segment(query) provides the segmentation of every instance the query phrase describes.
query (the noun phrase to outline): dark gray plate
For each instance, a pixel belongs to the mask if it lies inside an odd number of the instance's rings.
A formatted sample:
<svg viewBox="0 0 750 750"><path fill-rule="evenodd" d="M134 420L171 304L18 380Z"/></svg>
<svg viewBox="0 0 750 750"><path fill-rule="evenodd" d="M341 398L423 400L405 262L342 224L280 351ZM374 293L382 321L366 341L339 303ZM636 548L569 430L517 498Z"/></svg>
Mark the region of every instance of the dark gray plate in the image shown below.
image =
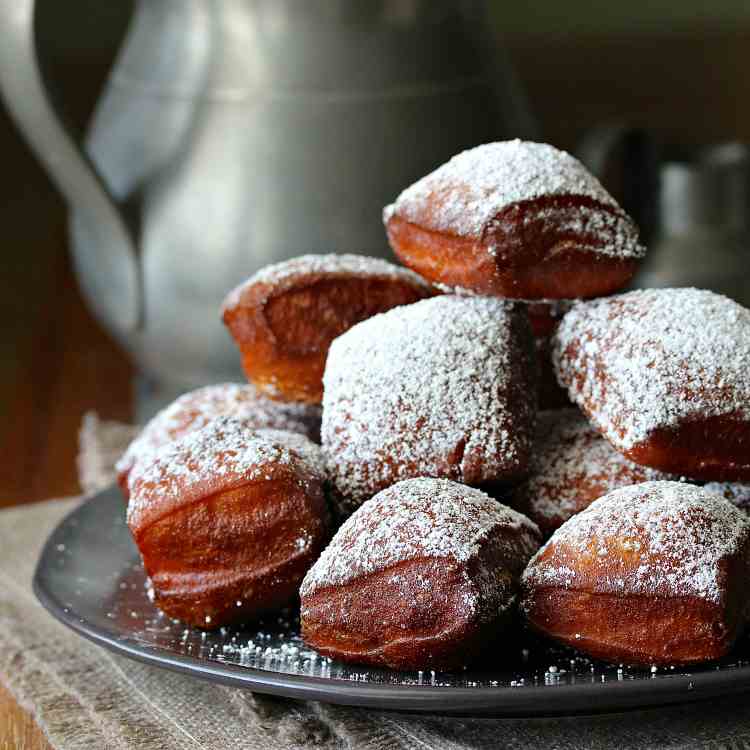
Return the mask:
<svg viewBox="0 0 750 750"><path fill-rule="evenodd" d="M124 520L124 502L115 487L85 502L62 522L46 543L35 576L34 589L42 604L62 623L102 646L141 661L203 678L270 694L385 709L470 715L539 716L602 712L688 702L750 690L750 638L743 641L732 656L723 662L689 670L663 669L654 672L600 664L536 641L509 641L502 645L502 661L463 673L401 672L340 664L318 656L299 640L294 612L244 629L227 629L211 634L187 628L161 614L147 598L144 571Z"/></svg>

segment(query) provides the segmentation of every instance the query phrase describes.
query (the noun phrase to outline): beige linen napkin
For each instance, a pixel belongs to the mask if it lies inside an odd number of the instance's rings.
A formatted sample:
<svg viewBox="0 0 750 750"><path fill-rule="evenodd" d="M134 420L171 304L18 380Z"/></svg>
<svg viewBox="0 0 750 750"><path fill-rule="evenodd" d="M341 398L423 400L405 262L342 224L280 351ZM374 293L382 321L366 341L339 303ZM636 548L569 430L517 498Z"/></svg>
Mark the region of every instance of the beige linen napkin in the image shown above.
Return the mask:
<svg viewBox="0 0 750 750"><path fill-rule="evenodd" d="M223 687L147 666L111 654L74 635L47 615L34 599L30 583L38 553L47 535L78 500L68 498L0 512L0 680L35 717L54 747L69 750L113 749L170 750L177 748L215 750L231 748L265 749L319 748L416 749L531 748L750 748L750 696L682 707L599 717L532 720L478 720L412 716L265 697L241 690ZM80 465L82 483L89 492L112 481L112 463L134 431L130 427L102 422L90 414L82 427Z"/></svg>

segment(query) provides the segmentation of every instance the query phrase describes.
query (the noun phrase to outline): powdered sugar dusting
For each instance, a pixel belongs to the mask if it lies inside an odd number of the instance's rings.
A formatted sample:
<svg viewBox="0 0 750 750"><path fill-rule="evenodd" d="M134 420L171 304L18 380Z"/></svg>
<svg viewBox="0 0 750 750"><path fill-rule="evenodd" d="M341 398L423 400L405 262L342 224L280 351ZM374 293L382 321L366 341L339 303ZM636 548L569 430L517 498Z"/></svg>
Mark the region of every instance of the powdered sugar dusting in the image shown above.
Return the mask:
<svg viewBox="0 0 750 750"><path fill-rule="evenodd" d="M274 402L260 395L253 385L245 384L223 383L204 387L184 394L152 418L128 448L115 466L118 473L128 472L137 464L150 461L160 447L180 436L201 428L219 416L234 416L245 420L248 425L257 428L274 428L303 433L314 437L319 430L320 408L316 406Z"/></svg>
<svg viewBox="0 0 750 750"><path fill-rule="evenodd" d="M750 513L750 484L725 482L711 482L705 484L703 487L706 491L718 494L745 512Z"/></svg>
<svg viewBox="0 0 750 750"><path fill-rule="evenodd" d="M132 481L127 517L130 528L135 528L204 496L210 487L228 490L262 478L270 479L277 466L288 467L301 487L306 488L313 482L320 482L320 478L295 452L282 443L257 433L242 420L232 417L219 417L206 425L162 446L147 465L140 470Z"/></svg>
<svg viewBox="0 0 750 750"><path fill-rule="evenodd" d="M426 281L412 271L379 258L354 254L324 254L320 255L308 254L264 267L230 292L225 299L222 306L222 312L240 305L244 292L257 285L266 284L274 287L304 275L317 275L388 279L404 281L429 291L430 286Z"/></svg>
<svg viewBox="0 0 750 750"><path fill-rule="evenodd" d="M257 434L285 447L290 451L295 453L310 466L311 470L323 479L327 476L327 471L322 448L302 434L278 429L257 429Z"/></svg>
<svg viewBox="0 0 750 750"><path fill-rule="evenodd" d="M346 498L361 501L399 480L419 476L436 476L475 484L524 473L532 441L535 396L528 382L532 362L523 340L525 318L505 301L494 298L439 296L386 312L356 325L334 341L329 352L324 378L323 446L333 482Z"/></svg>
<svg viewBox="0 0 750 750"><path fill-rule="evenodd" d="M505 209L515 204L545 197L576 196L588 198L599 204L599 208L583 206L571 213L565 210L549 209L549 219L557 224L560 231L601 234L609 240L596 250L602 254L620 257L642 257L646 250L637 243L637 230L612 197L592 174L572 155L547 144L513 140L482 145L461 153L402 192L393 205L383 210L386 223L394 215L431 230L480 239L490 223Z"/></svg>
<svg viewBox="0 0 750 750"><path fill-rule="evenodd" d="M750 518L725 500L697 486L667 481L644 483L616 490L595 502L561 526L531 561L523 577L524 584L530 587L564 587L570 589L592 588L598 592L648 596L691 596L721 604L726 588L721 563L732 555L743 554L750 538Z"/></svg>
<svg viewBox="0 0 750 750"><path fill-rule="evenodd" d="M633 463L612 447L591 425L577 409L562 409L555 411L540 412L538 419L537 432L529 479L514 490L513 496L523 510L545 530L555 528L582 509L586 502L585 497L593 494L592 501L620 487L646 481L674 479L669 474Z"/></svg>
<svg viewBox="0 0 750 750"><path fill-rule="evenodd" d="M553 339L553 359L561 386L568 388L571 399L587 413L599 429L619 450L627 450L647 440L654 429L674 427L687 420L729 415L738 420L750 420L750 311L729 299L709 291L688 288L643 290L575 305L563 318Z"/></svg>
<svg viewBox="0 0 750 750"><path fill-rule="evenodd" d="M514 530L514 548L507 552L528 558L538 548L539 534L537 527L524 516L494 501L483 492L447 480L419 478L401 482L381 492L361 507L345 522L304 580L300 592L302 596L308 596L323 588L342 585L358 577L385 570L401 562L422 558L449 558L461 563L467 562L478 554L483 544L490 543L500 529L507 528Z"/></svg>

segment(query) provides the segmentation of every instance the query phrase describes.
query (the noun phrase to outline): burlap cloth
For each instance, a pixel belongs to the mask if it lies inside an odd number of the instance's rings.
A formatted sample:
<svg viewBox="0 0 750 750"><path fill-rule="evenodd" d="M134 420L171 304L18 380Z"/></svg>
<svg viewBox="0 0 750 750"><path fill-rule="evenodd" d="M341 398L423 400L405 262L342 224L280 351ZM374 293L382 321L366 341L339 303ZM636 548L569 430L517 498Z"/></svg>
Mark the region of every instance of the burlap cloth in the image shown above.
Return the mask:
<svg viewBox="0 0 750 750"><path fill-rule="evenodd" d="M246 691L214 685L119 658L79 638L54 621L36 602L29 583L41 544L58 521L80 500L74 497L0 512L0 681L31 711L55 748L76 749L140 748L148 750L235 748L379 748L556 748L750 748L750 696L682 707L588 718L521 720L473 720L412 716L263 697ZM82 484L89 493L112 481L111 465L133 429L87 417L82 431L80 465Z"/></svg>

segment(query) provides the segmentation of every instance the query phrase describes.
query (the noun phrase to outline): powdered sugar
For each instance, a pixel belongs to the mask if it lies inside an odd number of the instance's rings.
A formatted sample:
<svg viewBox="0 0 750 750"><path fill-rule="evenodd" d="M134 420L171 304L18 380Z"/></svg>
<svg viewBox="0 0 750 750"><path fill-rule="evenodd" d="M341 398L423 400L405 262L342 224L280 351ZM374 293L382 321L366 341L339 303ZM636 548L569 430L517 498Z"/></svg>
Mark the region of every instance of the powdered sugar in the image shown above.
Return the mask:
<svg viewBox="0 0 750 750"><path fill-rule="evenodd" d="M484 544L492 543L493 537L503 528L513 530L513 547L507 553L527 558L538 548L539 533L537 527L524 516L494 501L483 492L447 480L419 478L401 482L383 491L362 506L345 522L304 580L300 592L302 596L308 596L323 588L342 585L358 577L385 570L403 561L425 558L449 558L461 564L477 556Z"/></svg>
<svg viewBox="0 0 750 750"><path fill-rule="evenodd" d="M647 440L654 429L674 427L685 421L707 417L728 415L737 420L750 420L750 311L727 298L709 291L693 289L660 289L638 291L605 299L576 304L563 318L553 339L553 358L560 383L568 389L571 399L583 409L617 449L627 450Z"/></svg>
<svg viewBox="0 0 750 750"><path fill-rule="evenodd" d="M524 342L525 318L506 302L495 298L439 296L381 314L359 324L334 341L329 352L324 378L323 445L333 483L345 497L361 502L398 480L419 476L439 476L472 484L504 478L515 478L525 471L532 440L535 397L528 381L532 364Z"/></svg>
<svg viewBox="0 0 750 750"><path fill-rule="evenodd" d="M394 204L383 210L386 222L394 215L431 230L479 240L489 225L503 210L517 203L543 198L566 196L584 197L596 202L597 206L582 206L571 212L549 207L549 218L561 232L600 234L609 240L596 249L602 254L620 257L642 257L645 251L637 242L637 231L632 223L594 176L574 157L547 144L513 140L482 145L461 153L402 192Z"/></svg>
<svg viewBox="0 0 750 750"><path fill-rule="evenodd" d="M537 433L531 465L530 478L512 492L515 500L521 503L520 507L544 529L551 531L592 501L618 488L643 481L672 479L672 476L658 470L640 466L628 460L612 447L590 424L577 409L541 412L538 418Z"/></svg>
<svg viewBox="0 0 750 750"><path fill-rule="evenodd" d="M721 604L726 588L721 562L744 551L750 538L750 518L725 500L697 486L665 481L643 483L613 491L567 521L531 561L523 577L525 585L532 587L558 587L628 595L671 597L690 596Z"/></svg>
<svg viewBox="0 0 750 750"><path fill-rule="evenodd" d="M321 447L302 434L285 430L263 428L256 430L257 434L269 439L285 447L289 450L298 454L320 478L326 478L327 472L323 452Z"/></svg>
<svg viewBox="0 0 750 750"><path fill-rule="evenodd" d="M225 491L262 478L271 479L278 467L286 467L301 487L306 488L313 482L320 483L320 478L296 452L282 443L257 433L242 420L232 417L219 417L206 425L164 445L156 452L150 462L139 470L130 485L131 491L128 509L128 523L133 528L152 522L174 510L220 489Z"/></svg>
<svg viewBox="0 0 750 750"><path fill-rule="evenodd" d="M257 428L274 428L303 433L309 436L315 436L319 430L320 408L316 406L275 402L260 396L254 386L247 384L224 383L204 387L184 394L152 418L116 464L117 473L129 472L136 464L147 463L161 446L182 435L201 428L217 417L225 415L241 418L250 426Z"/></svg>
<svg viewBox="0 0 750 750"><path fill-rule="evenodd" d="M303 275L325 275L330 277L343 276L349 278L353 276L367 278L381 278L404 281L429 291L430 285L411 270L398 266L379 258L353 254L327 254L319 255L309 254L264 267L230 292L225 299L222 306L223 312L240 304L244 293L249 289L258 285L265 284L276 287Z"/></svg>
<svg viewBox="0 0 750 750"><path fill-rule="evenodd" d="M704 484L703 489L707 491L718 494L745 512L750 513L750 484L724 482L712 482Z"/></svg>

